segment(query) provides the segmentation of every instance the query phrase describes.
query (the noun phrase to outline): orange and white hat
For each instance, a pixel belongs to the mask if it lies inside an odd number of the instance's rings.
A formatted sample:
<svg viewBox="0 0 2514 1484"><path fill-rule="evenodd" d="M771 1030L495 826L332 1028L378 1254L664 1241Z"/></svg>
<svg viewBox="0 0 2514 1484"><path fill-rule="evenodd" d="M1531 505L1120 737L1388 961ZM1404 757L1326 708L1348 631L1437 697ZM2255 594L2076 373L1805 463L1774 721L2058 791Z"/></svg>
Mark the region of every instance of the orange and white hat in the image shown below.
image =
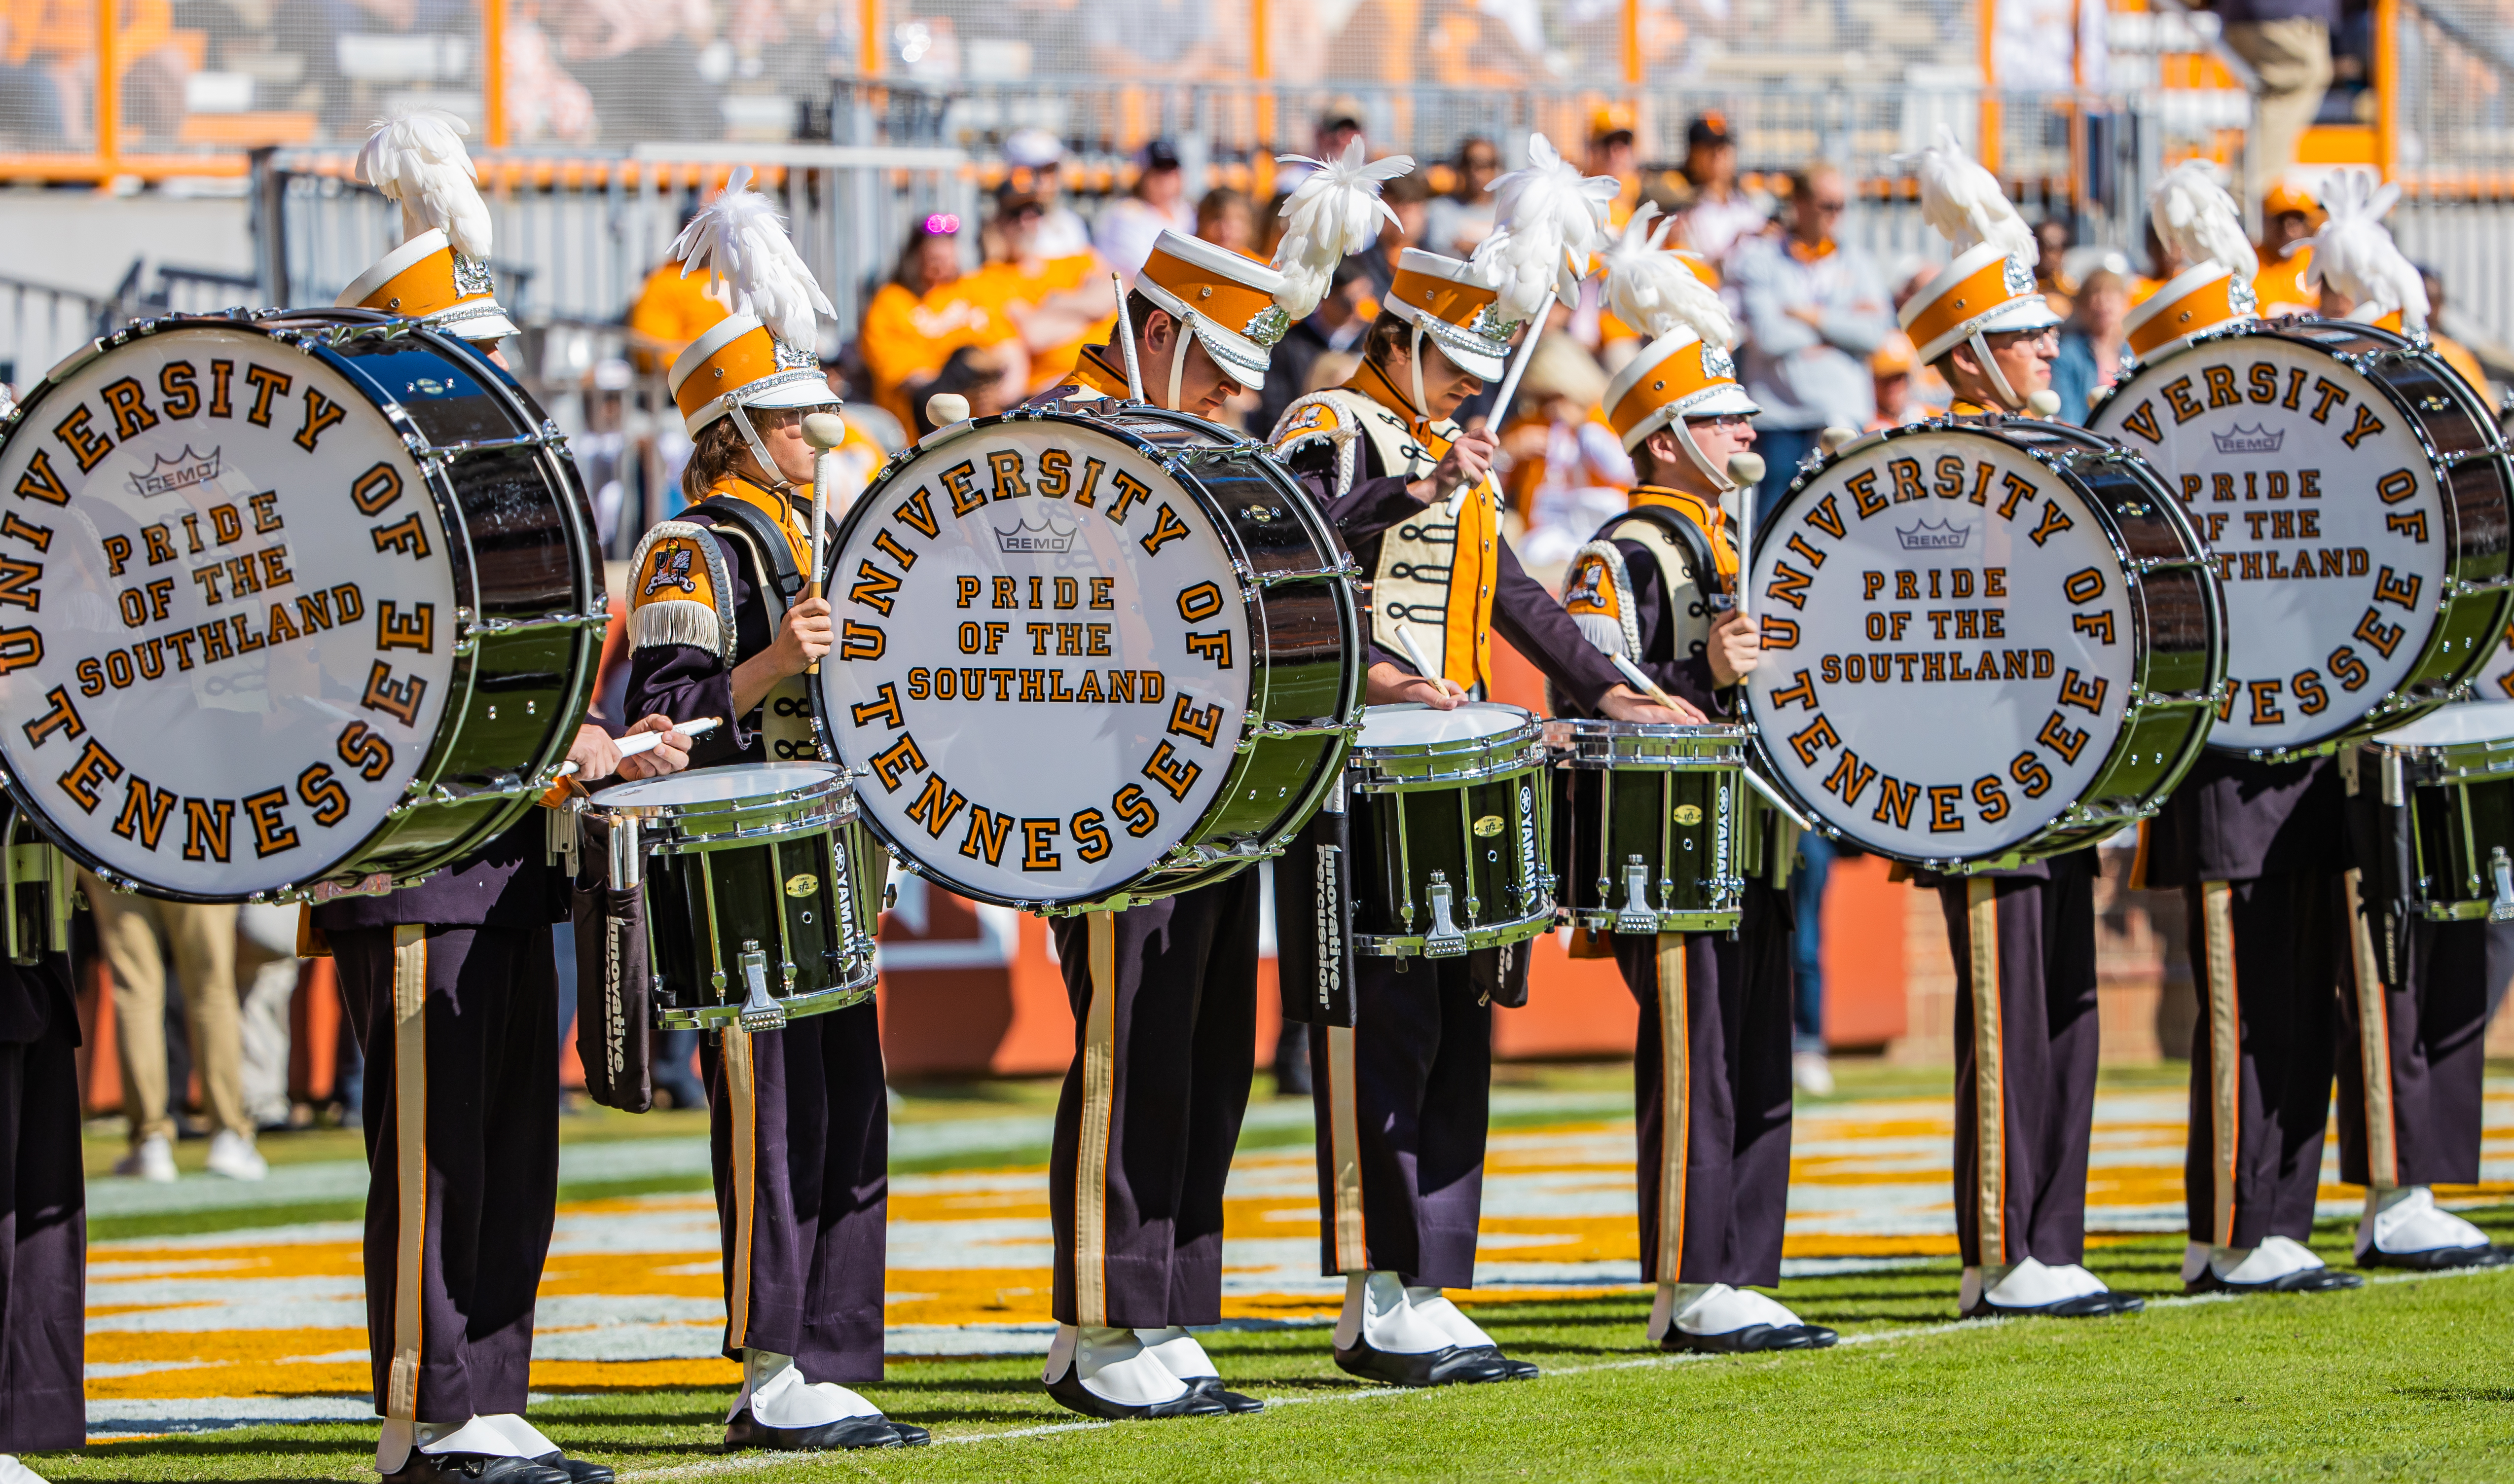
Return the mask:
<svg viewBox="0 0 2514 1484"><path fill-rule="evenodd" d="M2043 329L2063 323L2037 290L2031 261L1985 241L1967 250L1899 311L1900 326L1919 347L1918 356L1925 363L1934 362L1957 344L1989 334Z"/></svg>
<svg viewBox="0 0 2514 1484"><path fill-rule="evenodd" d="M1216 365L1246 390L1260 390L1271 365L1271 351L1292 325L1292 315L1277 301L1287 288L1284 276L1273 267L1217 245L1164 229L1136 279L1133 288L1156 305L1187 324ZM1172 357L1172 379L1175 383L1184 372L1184 357ZM1177 390L1174 385L1168 405L1176 406Z"/></svg>
<svg viewBox="0 0 2514 1484"><path fill-rule="evenodd" d="M1682 253L1664 246L1670 222L1652 225L1659 209L1644 203L1602 255L1605 269L1604 300L1609 312L1654 338L1611 379L1603 402L1607 420L1629 453L1662 427L1674 427L1685 449L1716 490L1725 492L1735 485L1702 454L1683 424L1683 419L1728 415L1757 416L1762 410L1737 383L1729 350L1737 335L1734 321L1722 300Z"/></svg>
<svg viewBox="0 0 2514 1484"><path fill-rule="evenodd" d="M2146 361L2190 338L2220 327L2255 321L2257 301L2250 278L2212 261L2187 269L2161 286L2130 311L2125 322L2125 341L2131 354Z"/></svg>
<svg viewBox="0 0 2514 1484"><path fill-rule="evenodd" d="M519 333L495 297L492 272L483 261L456 250L445 231L432 227L404 242L355 279L336 300L338 306L369 308L418 319L469 341L495 341Z"/></svg>
<svg viewBox="0 0 2514 1484"><path fill-rule="evenodd" d="M747 166L735 169L723 192L694 217L670 249L685 277L702 269L729 286L737 312L713 326L675 357L667 383L693 438L720 418L749 408L794 409L831 406L838 402L816 356L818 315L835 312L788 238L771 201L748 187L751 173ZM757 445L756 433L746 416L736 420L747 439Z"/></svg>
<svg viewBox="0 0 2514 1484"><path fill-rule="evenodd" d="M369 308L422 320L469 341L495 341L518 333L496 299L488 262L493 225L476 184L476 170L462 141L469 128L464 120L439 108L402 110L375 127L358 155L356 174L401 207L405 240L353 281L335 301L338 306Z"/></svg>
<svg viewBox="0 0 2514 1484"><path fill-rule="evenodd" d="M1420 341L1428 337L1456 367L1490 384L1505 374L1514 337L1521 323L1500 306L1497 287L1485 280L1484 272L1467 261L1412 248L1403 249L1383 307L1415 328L1418 352Z"/></svg>

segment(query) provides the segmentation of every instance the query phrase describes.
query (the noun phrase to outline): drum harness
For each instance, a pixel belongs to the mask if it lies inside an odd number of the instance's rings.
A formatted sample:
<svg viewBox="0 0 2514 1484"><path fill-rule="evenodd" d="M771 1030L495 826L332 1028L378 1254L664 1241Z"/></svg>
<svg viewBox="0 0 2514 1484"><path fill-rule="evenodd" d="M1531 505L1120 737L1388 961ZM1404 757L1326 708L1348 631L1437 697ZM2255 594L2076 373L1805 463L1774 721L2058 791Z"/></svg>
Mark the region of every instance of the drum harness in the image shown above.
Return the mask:
<svg viewBox="0 0 2514 1484"><path fill-rule="evenodd" d="M773 637L806 583L784 529L766 512L745 501L728 496L712 496L696 507L718 517L721 523L714 528L743 541L752 554L753 571L762 575L759 591L768 608L768 626ZM800 674L778 681L765 700L761 731L770 760L816 759L822 756L808 685ZM774 491L783 500L793 487L781 481Z"/></svg>

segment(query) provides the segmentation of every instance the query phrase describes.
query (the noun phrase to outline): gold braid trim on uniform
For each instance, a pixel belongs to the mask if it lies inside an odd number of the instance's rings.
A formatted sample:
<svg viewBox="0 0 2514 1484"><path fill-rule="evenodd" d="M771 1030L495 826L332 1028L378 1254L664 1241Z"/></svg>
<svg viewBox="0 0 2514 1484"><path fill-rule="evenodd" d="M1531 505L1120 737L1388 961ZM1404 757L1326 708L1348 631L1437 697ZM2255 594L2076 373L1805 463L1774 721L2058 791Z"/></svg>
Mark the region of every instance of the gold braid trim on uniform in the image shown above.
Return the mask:
<svg viewBox="0 0 2514 1484"><path fill-rule="evenodd" d="M2006 1183L2004 1028L1996 885L1990 878L1976 874L1967 878L1969 986L1973 1005L1978 1233L1975 1255L1983 1265L2005 1265L2008 1261L2004 1216Z"/></svg>
<svg viewBox="0 0 2514 1484"><path fill-rule="evenodd" d="M2236 1203L2236 1164L2239 1156L2242 1085L2239 989L2231 911L2231 884L2226 881L2204 881L2201 885L2207 1022L2210 1059L2210 1095L2213 1200L2211 1242L2218 1247L2231 1246Z"/></svg>
<svg viewBox="0 0 2514 1484"><path fill-rule="evenodd" d="M427 1201L426 1121L427 1117L426 1054L427 943L424 925L395 926L390 992L392 1013L397 1230L392 1344L384 1413L387 1418L414 1424L419 1418L419 1382L424 1342L423 1287Z"/></svg>
<svg viewBox="0 0 2514 1484"><path fill-rule="evenodd" d="M1115 1014L1118 994L1114 912L1097 910L1087 916L1089 998L1085 1013L1081 1060L1082 1104L1078 1119L1079 1143L1075 1173L1074 1255L1076 1324L1087 1327L1107 1326L1107 1182L1115 1117L1117 1074Z"/></svg>
<svg viewBox="0 0 2514 1484"><path fill-rule="evenodd" d="M2352 868L2343 876L2350 935L2362 1070L2369 1181L2373 1189L2390 1189L2399 1186L2388 1001L2370 924L2362 907L2362 871Z"/></svg>

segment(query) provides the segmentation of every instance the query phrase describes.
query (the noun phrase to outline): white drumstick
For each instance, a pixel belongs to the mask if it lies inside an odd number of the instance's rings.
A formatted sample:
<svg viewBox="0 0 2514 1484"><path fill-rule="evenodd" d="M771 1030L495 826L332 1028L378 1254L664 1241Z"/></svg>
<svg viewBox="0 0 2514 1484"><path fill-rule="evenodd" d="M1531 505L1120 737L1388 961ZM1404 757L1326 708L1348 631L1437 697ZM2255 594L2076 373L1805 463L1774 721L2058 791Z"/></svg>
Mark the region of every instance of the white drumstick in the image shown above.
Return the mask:
<svg viewBox="0 0 2514 1484"><path fill-rule="evenodd" d="M1400 622L1397 627L1398 638L1409 661L1423 677L1438 683L1442 679L1441 671L1432 664L1412 633L1409 625Z"/></svg>
<svg viewBox="0 0 2514 1484"><path fill-rule="evenodd" d="M1657 703L1672 711L1678 709L1677 702L1624 655L1615 654L1607 656L1614 665L1635 688L1646 695Z"/></svg>
<svg viewBox="0 0 2514 1484"><path fill-rule="evenodd" d="M1771 807L1793 825L1804 831L1813 832L1814 825L1782 797L1782 796L1750 766L1741 770L1746 781Z"/></svg>
<svg viewBox="0 0 2514 1484"><path fill-rule="evenodd" d="M631 734L614 739L617 753L623 759L653 750L669 733L659 732ZM719 717L703 717L687 723L676 723L670 730L694 739L721 725ZM579 772L578 764L571 760L562 765L555 777L563 778L573 776Z"/></svg>
<svg viewBox="0 0 2514 1484"><path fill-rule="evenodd" d="M1742 615L1747 611L1747 589L1751 575L1753 530L1759 513L1756 507L1758 488L1766 471L1766 461L1749 451L1731 455L1727 462L1726 475L1737 486L1739 511L1734 533L1739 568L1733 598L1735 610Z"/></svg>

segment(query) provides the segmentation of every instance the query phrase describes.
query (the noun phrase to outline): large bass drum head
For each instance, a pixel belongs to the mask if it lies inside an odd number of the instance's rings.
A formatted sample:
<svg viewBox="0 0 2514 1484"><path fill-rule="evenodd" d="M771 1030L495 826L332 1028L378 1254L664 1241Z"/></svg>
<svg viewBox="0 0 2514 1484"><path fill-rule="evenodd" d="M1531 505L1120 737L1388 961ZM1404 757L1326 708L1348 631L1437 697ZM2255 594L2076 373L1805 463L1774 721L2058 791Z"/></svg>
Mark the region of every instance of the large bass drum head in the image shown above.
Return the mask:
<svg viewBox="0 0 2514 1484"><path fill-rule="evenodd" d="M1801 806L1843 836L1879 853L1913 862L1983 861L2019 850L2085 794L2111 753L2138 674L2141 642L2105 517L2076 479L1992 429L1933 424L1854 443L1793 487L1754 551L1751 589L1766 651L1747 686L1751 708L1780 783Z"/></svg>
<svg viewBox="0 0 2514 1484"><path fill-rule="evenodd" d="M2306 324L2292 329L2253 328L2205 337L2126 378L2094 410L2090 425L2144 455L2159 468L2217 558L2226 604L2231 690L2207 744L2237 754L2307 749L2444 699L2494 644L2496 626L2483 610L2501 605L2508 511L2501 441L2444 382L2453 373L2394 338L2362 326ZM2448 471L2436 455L2478 457ZM2462 598L2462 583L2486 583L2486 592Z"/></svg>
<svg viewBox="0 0 2514 1484"><path fill-rule="evenodd" d="M0 441L0 490L11 491L0 525L0 751L15 788L53 835L82 861L162 895L228 901L328 876L390 820L428 754L454 688L460 620L447 534L428 482L372 389L317 355L242 328L193 322L130 339L39 386ZM430 376L458 379L461 368L429 358Z"/></svg>
<svg viewBox="0 0 2514 1484"><path fill-rule="evenodd" d="M865 818L921 871L953 890L985 901L1049 907L1101 901L1154 870L1216 802L1252 701L1251 601L1217 512L1131 440L1085 417L1023 415L986 422L895 463L849 512L829 571L837 645L822 667L824 708L836 754L853 770Z"/></svg>

